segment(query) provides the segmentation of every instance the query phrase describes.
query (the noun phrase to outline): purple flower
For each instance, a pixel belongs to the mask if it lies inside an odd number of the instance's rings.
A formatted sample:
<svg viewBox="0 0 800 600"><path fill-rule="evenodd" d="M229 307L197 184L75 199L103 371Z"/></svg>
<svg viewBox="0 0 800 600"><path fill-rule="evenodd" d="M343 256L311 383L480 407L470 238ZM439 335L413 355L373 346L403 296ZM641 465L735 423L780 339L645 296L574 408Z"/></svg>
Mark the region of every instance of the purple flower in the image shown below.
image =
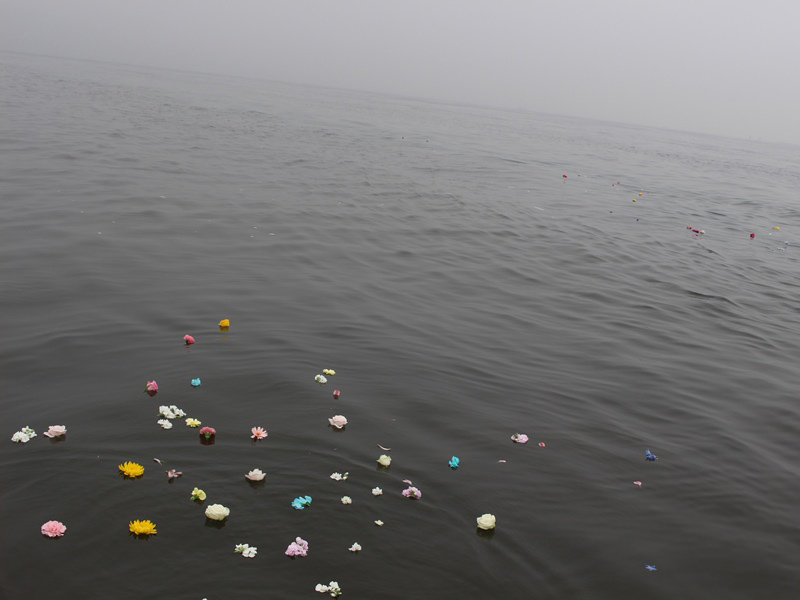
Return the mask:
<svg viewBox="0 0 800 600"><path fill-rule="evenodd" d="M291 557L300 556L307 557L308 549L308 542L299 537L297 537L295 541L290 544L287 548L285 552L286 555Z"/></svg>

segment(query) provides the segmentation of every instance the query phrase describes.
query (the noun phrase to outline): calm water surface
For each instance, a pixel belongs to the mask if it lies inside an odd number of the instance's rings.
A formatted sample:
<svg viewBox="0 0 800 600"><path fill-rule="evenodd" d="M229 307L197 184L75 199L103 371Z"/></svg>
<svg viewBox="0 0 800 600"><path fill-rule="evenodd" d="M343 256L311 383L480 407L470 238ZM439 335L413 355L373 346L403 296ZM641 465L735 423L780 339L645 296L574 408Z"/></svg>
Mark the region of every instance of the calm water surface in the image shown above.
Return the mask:
<svg viewBox="0 0 800 600"><path fill-rule="evenodd" d="M566 118L286 84L7 54L0 55L0 262L2 423L6 442L0 443L0 504L3 522L0 590L3 598L161 599L316 598L315 584L338 580L346 598L726 599L800 598L797 436L798 424L800 148ZM156 425L161 404L173 404L217 430L216 444L205 447L180 419L167 431ZM189 496L195 485L232 510L223 527L213 527ZM159 534L143 541L127 535L130 519L154 520ZM297 535L309 541L309 557L291 560L282 553ZM52 518L68 525L63 539L44 539L38 528ZM146 466L141 480L121 479L116 466L126 460ZM497 515L497 530L481 536L474 520L484 512ZM27 424L40 433L28 444L12 444L11 435ZM68 426L64 441L51 441L40 434L54 423ZM252 486L243 475L255 467L268 473L264 485ZM376 443L391 448L392 466L380 470ZM408 478L423 492L418 502L400 496ZM312 507L296 512L289 504L298 495L312 495ZM259 547L254 560L233 553L238 542ZM270 437L256 443L248 437L251 426L267 427ZM327 426L335 413L350 420L342 433ZM337 370L325 387L313 382L324 367ZM141 392L152 378L161 386L155 399ZM516 431L531 436L527 446L510 442ZM330 480L333 471L350 472L347 481ZM462 460L457 471L446 465L453 454ZM168 483L167 467L185 474ZM645 462L646 447L660 458Z"/></svg>

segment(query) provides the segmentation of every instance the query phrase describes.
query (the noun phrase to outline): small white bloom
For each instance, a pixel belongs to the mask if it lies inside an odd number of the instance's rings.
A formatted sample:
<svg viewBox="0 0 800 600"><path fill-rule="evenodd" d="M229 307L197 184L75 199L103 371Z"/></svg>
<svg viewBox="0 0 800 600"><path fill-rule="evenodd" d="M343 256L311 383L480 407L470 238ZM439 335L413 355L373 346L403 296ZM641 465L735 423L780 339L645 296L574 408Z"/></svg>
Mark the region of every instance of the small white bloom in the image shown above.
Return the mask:
<svg viewBox="0 0 800 600"><path fill-rule="evenodd" d="M25 434L29 437L29 439L37 436L37 435L33 429L27 426L26 426L22 428L21 432Z"/></svg>
<svg viewBox="0 0 800 600"><path fill-rule="evenodd" d="M157 421L157 422L162 428L166 429L170 429L174 426L173 425L169 420L165 419L162 419Z"/></svg>
<svg viewBox="0 0 800 600"><path fill-rule="evenodd" d="M341 480L344 478L341 473L335 472L330 475L330 477L331 479L336 480Z"/></svg>
<svg viewBox="0 0 800 600"><path fill-rule="evenodd" d="M238 553L242 553L249 548L249 544L237 544L235 547L235 552Z"/></svg>
<svg viewBox="0 0 800 600"><path fill-rule="evenodd" d="M27 443L30 439L30 437L22 431L17 431L11 438L13 442L22 443Z"/></svg>
<svg viewBox="0 0 800 600"><path fill-rule="evenodd" d="M315 381L319 383L319 384L323 384L327 383L327 378L321 374L317 374L315 377Z"/></svg>
<svg viewBox="0 0 800 600"><path fill-rule="evenodd" d="M175 416L175 418L182 418L186 416L186 413L175 405L171 405L169 408Z"/></svg>
<svg viewBox="0 0 800 600"><path fill-rule="evenodd" d="M375 520L374 522L376 526L383 526L384 522L381 520Z"/></svg>
<svg viewBox="0 0 800 600"><path fill-rule="evenodd" d="M348 496L343 496L341 499L342 504L349 505L347 504L352 504L352 499Z"/></svg>
<svg viewBox="0 0 800 600"><path fill-rule="evenodd" d="M381 488L377 487L372 489L372 493L374 496L378 496L383 494L383 492Z"/></svg>
<svg viewBox="0 0 800 600"><path fill-rule="evenodd" d="M248 480L255 481L262 481L265 477L265 473L259 469L254 469L245 475Z"/></svg>
<svg viewBox="0 0 800 600"><path fill-rule="evenodd" d="M315 591L323 593L327 593L329 591L329 587L325 585L321 584L317 584L315 588Z"/></svg>
<svg viewBox="0 0 800 600"><path fill-rule="evenodd" d="M382 466L386 467L390 466L392 460L390 456L384 454L380 456L377 460L378 463Z"/></svg>
<svg viewBox="0 0 800 600"><path fill-rule="evenodd" d="M357 552L361 551L362 548L361 545L356 542L348 549L352 552Z"/></svg>
<svg viewBox="0 0 800 600"><path fill-rule="evenodd" d="M243 556L249 558L254 558L257 553L257 548L255 547L249 547L242 552Z"/></svg>
<svg viewBox="0 0 800 600"><path fill-rule="evenodd" d="M159 409L158 415L163 417L166 419L175 419L176 416L169 406L161 405Z"/></svg>

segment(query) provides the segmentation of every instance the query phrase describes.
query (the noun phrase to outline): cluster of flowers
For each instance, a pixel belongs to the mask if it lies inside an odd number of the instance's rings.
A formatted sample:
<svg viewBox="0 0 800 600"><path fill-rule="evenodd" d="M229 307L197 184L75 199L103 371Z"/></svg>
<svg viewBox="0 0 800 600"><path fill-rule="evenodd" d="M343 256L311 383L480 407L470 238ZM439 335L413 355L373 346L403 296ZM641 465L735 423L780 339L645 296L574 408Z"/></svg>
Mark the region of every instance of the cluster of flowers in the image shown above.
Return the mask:
<svg viewBox="0 0 800 600"><path fill-rule="evenodd" d="M249 558L253 558L257 553L257 548L253 546L252 547L247 544L237 544L234 550L236 553L240 553L244 557Z"/></svg>
<svg viewBox="0 0 800 600"><path fill-rule="evenodd" d="M13 434L11 440L17 443L26 443L38 435L36 433L31 427L25 426L20 430ZM51 438L59 437L66 434L67 430L65 426L61 425L55 425L49 427L48 431L42 433L44 435Z"/></svg>
<svg viewBox="0 0 800 600"><path fill-rule="evenodd" d="M186 417L186 413L175 405L165 406L167 405L159 406L158 415L166 419L174 419Z"/></svg>
<svg viewBox="0 0 800 600"><path fill-rule="evenodd" d="M290 544L287 548L285 552L286 556L294 557L299 556L303 557L307 556L308 550L308 542L299 537L297 537L295 541Z"/></svg>
<svg viewBox="0 0 800 600"><path fill-rule="evenodd" d="M337 597L341 595L342 591L339 585L336 581L331 581L328 585L320 584L316 584L315 591L323 593L329 593L331 597Z"/></svg>

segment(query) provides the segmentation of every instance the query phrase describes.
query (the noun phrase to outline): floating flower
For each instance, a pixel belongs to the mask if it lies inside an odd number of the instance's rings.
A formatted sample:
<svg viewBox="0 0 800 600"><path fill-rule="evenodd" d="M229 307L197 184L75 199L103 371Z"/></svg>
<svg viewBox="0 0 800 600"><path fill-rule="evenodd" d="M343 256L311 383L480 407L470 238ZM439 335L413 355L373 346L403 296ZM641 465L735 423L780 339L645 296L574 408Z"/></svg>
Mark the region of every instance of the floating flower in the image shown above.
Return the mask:
<svg viewBox="0 0 800 600"><path fill-rule="evenodd" d="M245 475L248 480L253 481L262 481L265 477L265 473L258 469L254 469Z"/></svg>
<svg viewBox="0 0 800 600"><path fill-rule="evenodd" d="M170 481L179 477L184 473L176 471L175 469L172 469L167 471L166 472L168 476L168 480Z"/></svg>
<svg viewBox="0 0 800 600"><path fill-rule="evenodd" d="M151 397L155 396L158 392L159 388L157 382L154 380L146 382L146 386L144 392L151 396Z"/></svg>
<svg viewBox="0 0 800 600"><path fill-rule="evenodd" d="M345 505L347 505L352 504L352 500L351 497L347 496L343 496L341 499L341 503Z"/></svg>
<svg viewBox="0 0 800 600"><path fill-rule="evenodd" d="M201 421L197 419L191 418L187 418L185 421L186 425L190 427L198 427L201 425Z"/></svg>
<svg viewBox="0 0 800 600"><path fill-rule="evenodd" d="M381 520L375 520L374 522L376 526L383 526L384 524L385 523Z"/></svg>
<svg viewBox="0 0 800 600"><path fill-rule="evenodd" d="M327 383L327 378L321 374L317 374L315 377L315 381L322 385Z"/></svg>
<svg viewBox="0 0 800 600"><path fill-rule="evenodd" d="M495 529L496 524L496 520L495 516L487 513L488 514L484 514L476 519L478 528L485 530Z"/></svg>
<svg viewBox="0 0 800 600"><path fill-rule="evenodd" d="M404 490L403 489L402 495L408 498L417 499L421 498L421 491L417 488L411 486Z"/></svg>
<svg viewBox="0 0 800 600"><path fill-rule="evenodd" d="M510 437L515 443L523 444L526 444L528 441L528 436L524 434L516 433Z"/></svg>
<svg viewBox="0 0 800 600"><path fill-rule="evenodd" d="M202 490L196 487L192 491L191 496L191 500L203 502L207 498L207 494Z"/></svg>
<svg viewBox="0 0 800 600"><path fill-rule="evenodd" d="M649 571L655 571L658 569L653 565L645 565L645 568Z"/></svg>
<svg viewBox="0 0 800 600"><path fill-rule="evenodd" d="M378 496L383 494L383 490L379 487L377 487L372 489L372 493L374 496Z"/></svg>
<svg viewBox="0 0 800 600"><path fill-rule="evenodd" d="M386 467L390 466L392 460L390 456L384 454L378 457L377 461L381 466Z"/></svg>
<svg viewBox="0 0 800 600"><path fill-rule="evenodd" d="M340 390L336 389L338 390L334 390L333 394L333 398L336 399L338 399L340 396Z"/></svg>
<svg viewBox="0 0 800 600"><path fill-rule="evenodd" d="M185 416L185 412L183 411L175 405L165 406L167 405L161 405L159 409L158 415L163 417L167 419L172 419L181 418Z"/></svg>
<svg viewBox="0 0 800 600"><path fill-rule="evenodd" d="M449 463L450 468L454 470L458 468L459 464L460 461L458 457L454 456L453 456L449 462L448 465Z"/></svg>
<svg viewBox="0 0 800 600"><path fill-rule="evenodd" d="M253 546L252 547L247 544L239 544L235 546L235 552L243 555L243 557L252 558L257 554L257 548Z"/></svg>
<svg viewBox="0 0 800 600"><path fill-rule="evenodd" d="M298 510L302 510L306 507L311 505L312 499L310 496L305 496L303 497L299 497L294 499L291 504L294 509Z"/></svg>
<svg viewBox="0 0 800 600"><path fill-rule="evenodd" d="M139 477L143 475L144 471L144 467L139 464L131 462L126 462L117 466L124 476L132 478Z"/></svg>
<svg viewBox="0 0 800 600"><path fill-rule="evenodd" d="M251 438L258 440L266 438L268 435L267 431L261 427L252 427L251 430Z"/></svg>
<svg viewBox="0 0 800 600"><path fill-rule="evenodd" d="M346 472L343 474L336 472L335 472L330 475L331 479L339 481L340 480L345 480L349 477L349 472Z"/></svg>
<svg viewBox="0 0 800 600"><path fill-rule="evenodd" d="M166 429L170 429L174 426L173 425L168 419L162 419L157 421L157 422L162 428Z"/></svg>
<svg viewBox="0 0 800 600"><path fill-rule="evenodd" d="M341 429L345 427L348 422L344 416L340 415L336 415L333 417L329 418L329 422L333 427L337 429Z"/></svg>
<svg viewBox="0 0 800 600"><path fill-rule="evenodd" d="M183 338L187 346L195 343L195 338L194 340L193 336L187 334Z"/></svg>
<svg viewBox="0 0 800 600"><path fill-rule="evenodd" d="M215 435L216 432L215 429L207 426L200 428L199 434L205 437L206 440L208 440Z"/></svg>
<svg viewBox="0 0 800 600"><path fill-rule="evenodd" d="M156 525L149 520L136 520L129 523L129 531L136 535L150 535L157 534Z"/></svg>
<svg viewBox="0 0 800 600"><path fill-rule="evenodd" d="M332 597L337 597L341 595L342 591L338 583L332 580L328 585L319 584L318 583L314 590L323 593L328 593Z"/></svg>
<svg viewBox="0 0 800 600"><path fill-rule="evenodd" d="M658 458L655 454L651 453L649 449L647 449L645 455L646 461L654 461Z"/></svg>
<svg viewBox="0 0 800 600"><path fill-rule="evenodd" d="M28 437L32 439L32 438L37 436L36 432L31 428L27 426L26 426L21 429L21 432L28 436Z"/></svg>
<svg viewBox="0 0 800 600"><path fill-rule="evenodd" d="M22 431L18 431L12 435L11 441L18 443L26 443L31 440L28 435Z"/></svg>
<svg viewBox="0 0 800 600"><path fill-rule="evenodd" d="M642 482L640 481L634 481L633 484L639 487L643 486L642 485Z"/></svg>
<svg viewBox="0 0 800 600"><path fill-rule="evenodd" d="M219 322L219 327L222 328L226 328L230 327L230 320L228 319L224 319Z"/></svg>
<svg viewBox="0 0 800 600"><path fill-rule="evenodd" d="M307 556L308 550L308 542L299 537L297 537L295 541L290 544L285 551L285 555L292 557L299 556L303 557Z"/></svg>
<svg viewBox="0 0 800 600"><path fill-rule="evenodd" d="M348 549L352 552L357 552L361 551L362 548L361 545L356 542Z"/></svg>
<svg viewBox="0 0 800 600"><path fill-rule="evenodd" d="M48 431L42 433L47 437L52 438L59 437L65 435L67 431L66 427L62 425L54 425L49 427Z"/></svg>
<svg viewBox="0 0 800 600"><path fill-rule="evenodd" d="M193 378L191 381L191 385L194 387L198 387L201 385L201 381L200 378Z"/></svg>
<svg viewBox="0 0 800 600"><path fill-rule="evenodd" d="M335 375L335 371L332 369L323 369L322 374L325 375L329 376L333 376Z"/></svg>
<svg viewBox="0 0 800 600"><path fill-rule="evenodd" d="M205 516L210 519L218 521L221 521L228 517L230 513L230 509L220 504L212 504L207 507L205 511Z"/></svg>
<svg viewBox="0 0 800 600"><path fill-rule="evenodd" d="M539 444L538 445L543 448L547 447L545 446L547 445L543 442L539 442Z"/></svg>
<svg viewBox="0 0 800 600"><path fill-rule="evenodd" d="M51 538L63 536L66 530L66 526L64 526L62 522L52 520L45 523L41 526L41 533L46 536Z"/></svg>

